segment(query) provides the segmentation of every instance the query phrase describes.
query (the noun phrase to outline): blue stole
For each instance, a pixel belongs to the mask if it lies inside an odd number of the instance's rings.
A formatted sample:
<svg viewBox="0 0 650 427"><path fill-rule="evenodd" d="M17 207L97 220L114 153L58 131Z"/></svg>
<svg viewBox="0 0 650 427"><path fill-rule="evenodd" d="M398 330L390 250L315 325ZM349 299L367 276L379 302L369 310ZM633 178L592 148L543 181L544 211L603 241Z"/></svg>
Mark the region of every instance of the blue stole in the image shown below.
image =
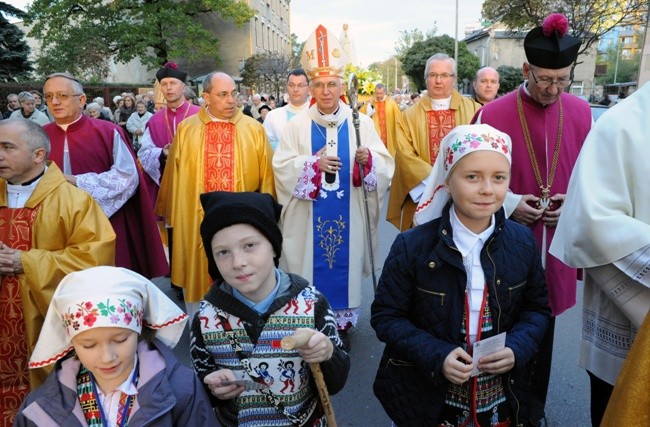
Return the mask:
<svg viewBox="0 0 650 427"><path fill-rule="evenodd" d="M352 166L350 156L348 124L347 118L337 127L338 135L337 153L342 163L341 169L336 176L336 181L332 184L327 184L323 173L320 190L313 207L313 285L324 294L333 309L343 309L349 307L348 298L348 291L350 255L349 229L350 225L350 191L352 176ZM312 152L316 152L326 145L326 127L321 126L312 120L311 138L312 142Z"/></svg>

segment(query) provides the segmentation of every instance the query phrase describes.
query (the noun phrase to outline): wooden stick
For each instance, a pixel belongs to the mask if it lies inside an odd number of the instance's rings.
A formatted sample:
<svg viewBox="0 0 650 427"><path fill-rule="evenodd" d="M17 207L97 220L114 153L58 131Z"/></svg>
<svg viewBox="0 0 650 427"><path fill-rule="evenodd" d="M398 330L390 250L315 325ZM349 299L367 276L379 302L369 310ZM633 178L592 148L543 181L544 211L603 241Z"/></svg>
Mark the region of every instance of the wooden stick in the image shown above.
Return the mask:
<svg viewBox="0 0 650 427"><path fill-rule="evenodd" d="M321 368L319 363L310 363L309 365L315 380L318 392L326 418L328 427L337 427L333 408ZM305 345L313 335L316 332L312 330L305 330L294 333L296 334L282 338L281 343L281 347L286 350L293 350L301 347Z"/></svg>

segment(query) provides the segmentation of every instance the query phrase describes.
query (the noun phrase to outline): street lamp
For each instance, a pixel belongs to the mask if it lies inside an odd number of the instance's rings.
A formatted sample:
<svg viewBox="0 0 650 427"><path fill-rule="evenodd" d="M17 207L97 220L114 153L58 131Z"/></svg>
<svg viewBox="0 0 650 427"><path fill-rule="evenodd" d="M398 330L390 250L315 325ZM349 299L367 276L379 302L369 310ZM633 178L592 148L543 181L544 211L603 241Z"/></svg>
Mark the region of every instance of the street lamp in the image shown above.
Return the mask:
<svg viewBox="0 0 650 427"><path fill-rule="evenodd" d="M621 34L617 35L617 51L615 65L614 75L614 79L613 83L616 84L617 82L617 76L619 63L621 39L619 35Z"/></svg>

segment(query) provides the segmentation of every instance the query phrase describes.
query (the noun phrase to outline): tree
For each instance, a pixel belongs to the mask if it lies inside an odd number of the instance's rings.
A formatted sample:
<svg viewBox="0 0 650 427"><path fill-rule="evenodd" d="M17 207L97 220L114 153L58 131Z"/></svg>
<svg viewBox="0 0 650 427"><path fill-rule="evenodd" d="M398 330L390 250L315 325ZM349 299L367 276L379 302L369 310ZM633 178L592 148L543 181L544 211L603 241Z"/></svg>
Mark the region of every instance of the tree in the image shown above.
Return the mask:
<svg viewBox="0 0 650 427"><path fill-rule="evenodd" d="M518 87L523 81L523 71L521 67L501 66L496 69L499 74L499 79L500 85L499 90L499 94L505 94L510 92Z"/></svg>
<svg viewBox="0 0 650 427"><path fill-rule="evenodd" d="M290 59L277 53L260 53L253 55L246 60L241 75L244 85L255 88L259 91L270 87L270 91L274 93L278 100L281 90L286 82L290 64Z"/></svg>
<svg viewBox="0 0 650 427"><path fill-rule="evenodd" d="M607 71L605 75L599 76L595 79L596 84L603 85L614 83L637 81L641 57L640 52L639 52L630 58L624 58L620 57L620 53L616 44L615 44L608 47L605 57L604 63L607 65ZM618 65L617 62L617 56L619 56L618 61Z"/></svg>
<svg viewBox="0 0 650 427"><path fill-rule="evenodd" d="M563 13L568 19L572 35L579 38L583 41L578 56L583 55L606 33L616 26L631 26L645 24L648 7L648 0L485 0L482 11L484 18L495 22L499 21L504 24L510 29L527 29L540 25L548 14L555 12ZM576 59L575 65L581 63Z"/></svg>
<svg viewBox="0 0 650 427"><path fill-rule="evenodd" d="M66 70L78 76L103 74L106 70L107 59L111 57L117 61L125 63L137 57L147 68L157 68L171 59L182 57L191 60L211 58L217 63L219 59L219 41L209 29L214 23L213 13L240 26L249 22L255 12L242 0L231 1L227 0L117 0L106 2L91 0L34 0L28 11L26 23L33 26L29 35L39 40L43 47L37 59L40 74Z"/></svg>
<svg viewBox="0 0 650 427"><path fill-rule="evenodd" d="M5 15L12 16L18 18L24 18L25 14L24 12L10 5L0 1L0 81L18 81L22 79L28 79L33 68L28 58L30 50L25 40L23 32L15 25L9 22Z"/></svg>
<svg viewBox="0 0 650 427"><path fill-rule="evenodd" d="M422 41L414 43L403 55L402 68L419 90L427 88L424 79L424 71L427 59L432 55L436 53L445 53L454 58L454 39L446 35L430 37ZM457 81L460 82L472 80L480 66L479 59L468 50L465 42L459 42L458 48Z"/></svg>
<svg viewBox="0 0 650 427"><path fill-rule="evenodd" d="M430 38L434 37L437 31L437 24L434 20L434 26L424 34L419 29L407 30L399 31L400 35L395 45L395 50L397 58L401 60L403 59L403 55L408 51L413 44L424 41L426 38Z"/></svg>
<svg viewBox="0 0 650 427"><path fill-rule="evenodd" d="M299 43L297 39L297 35L295 33L291 33L291 46L292 54L290 62L290 68L293 69L301 68L301 63L300 63L302 51L304 47L305 41Z"/></svg>

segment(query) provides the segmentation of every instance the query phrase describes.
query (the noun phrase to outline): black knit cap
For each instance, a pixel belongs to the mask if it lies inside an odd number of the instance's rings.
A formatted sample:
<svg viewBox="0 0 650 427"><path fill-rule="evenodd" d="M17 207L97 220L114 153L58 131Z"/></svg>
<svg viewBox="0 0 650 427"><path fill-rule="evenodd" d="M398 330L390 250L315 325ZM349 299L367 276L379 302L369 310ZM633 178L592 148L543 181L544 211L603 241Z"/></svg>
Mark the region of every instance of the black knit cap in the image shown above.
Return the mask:
<svg viewBox="0 0 650 427"><path fill-rule="evenodd" d="M222 229L237 224L249 224L261 232L270 242L275 253L274 261L277 268L281 253L282 245L282 235L277 223L280 217L282 206L277 203L271 195L265 193L245 192L219 192L201 193L200 200L205 213L200 229L201 236L208 261L208 271L213 280L221 282L222 278L215 263L211 248L211 241L215 234Z"/></svg>
<svg viewBox="0 0 650 427"><path fill-rule="evenodd" d="M524 42L524 47L527 59L529 63L540 68L553 69L560 69L570 66L576 60L581 43L580 39L567 34L568 28L568 20L563 14L555 13L548 16L544 21L543 25L532 29L526 36Z"/></svg>
<svg viewBox="0 0 650 427"><path fill-rule="evenodd" d="M177 64L173 62L166 62L163 67L159 69L156 73L156 78L159 83L162 79L170 77L175 78L185 83L187 77L187 73L179 70Z"/></svg>

